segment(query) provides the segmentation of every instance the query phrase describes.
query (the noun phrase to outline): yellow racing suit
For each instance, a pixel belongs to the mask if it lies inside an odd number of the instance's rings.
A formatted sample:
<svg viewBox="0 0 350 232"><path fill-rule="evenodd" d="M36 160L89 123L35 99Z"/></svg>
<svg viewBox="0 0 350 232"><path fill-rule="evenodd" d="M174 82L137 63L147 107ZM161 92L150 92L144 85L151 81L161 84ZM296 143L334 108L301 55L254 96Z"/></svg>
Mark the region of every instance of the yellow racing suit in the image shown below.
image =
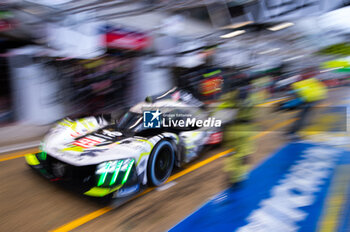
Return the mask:
<svg viewBox="0 0 350 232"><path fill-rule="evenodd" d="M307 119L307 117L310 113L313 107L317 102L326 98L327 96L327 89L325 85L321 82L315 78L310 78L305 80L299 81L292 84L292 88L296 94L301 100L304 104L300 107L300 111L297 116L298 120L295 121L289 130L288 134L293 135L301 129L304 125Z"/></svg>
<svg viewBox="0 0 350 232"><path fill-rule="evenodd" d="M292 89L302 98L304 102L314 102L325 99L327 96L327 89L325 85L321 82L315 78L310 78L308 79L296 82L292 84Z"/></svg>
<svg viewBox="0 0 350 232"><path fill-rule="evenodd" d="M246 179L249 168L249 162L248 158L254 151L254 142L252 138L254 134L255 125L253 121L254 111L254 105L252 101L253 97L254 96L250 95L245 99L237 99L238 90L230 93L226 94L222 106L227 107L234 107L237 109L237 113L234 122L229 125L225 127L223 137L223 143L226 149L234 149L234 153L226 158L224 166L224 170L228 175L230 183L234 184L242 181Z"/></svg>

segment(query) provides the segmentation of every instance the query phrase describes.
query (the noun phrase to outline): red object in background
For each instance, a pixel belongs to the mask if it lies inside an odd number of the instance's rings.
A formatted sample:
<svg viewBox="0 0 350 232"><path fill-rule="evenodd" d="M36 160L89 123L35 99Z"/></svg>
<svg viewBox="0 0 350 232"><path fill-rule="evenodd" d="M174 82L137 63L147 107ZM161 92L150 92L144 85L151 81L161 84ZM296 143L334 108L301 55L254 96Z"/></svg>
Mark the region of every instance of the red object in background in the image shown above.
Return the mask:
<svg viewBox="0 0 350 232"><path fill-rule="evenodd" d="M204 96L209 96L217 93L221 91L223 79L221 76L216 76L218 77L213 77L206 79L202 81L201 82L200 86L201 92Z"/></svg>
<svg viewBox="0 0 350 232"><path fill-rule="evenodd" d="M151 39L147 34L123 29L113 29L107 31L104 36L105 36L105 46L108 48L114 48L132 50L141 50L147 47L151 44Z"/></svg>
<svg viewBox="0 0 350 232"><path fill-rule="evenodd" d="M346 77L340 80L340 85L349 85L350 83L350 77Z"/></svg>
<svg viewBox="0 0 350 232"><path fill-rule="evenodd" d="M316 76L320 73L318 69L314 68L307 68L303 70L302 69L301 75L300 73L301 77L300 79L303 80L311 78Z"/></svg>
<svg viewBox="0 0 350 232"><path fill-rule="evenodd" d="M341 84L339 80L337 79L329 79L331 80L326 80L322 82L328 87L335 87L340 85Z"/></svg>
<svg viewBox="0 0 350 232"><path fill-rule="evenodd" d="M223 132L217 132L212 134L211 134L206 144L211 145L215 144L219 144L222 140L223 136Z"/></svg>
<svg viewBox="0 0 350 232"><path fill-rule="evenodd" d="M4 19L0 19L0 32L6 31L14 28L14 24L9 21Z"/></svg>

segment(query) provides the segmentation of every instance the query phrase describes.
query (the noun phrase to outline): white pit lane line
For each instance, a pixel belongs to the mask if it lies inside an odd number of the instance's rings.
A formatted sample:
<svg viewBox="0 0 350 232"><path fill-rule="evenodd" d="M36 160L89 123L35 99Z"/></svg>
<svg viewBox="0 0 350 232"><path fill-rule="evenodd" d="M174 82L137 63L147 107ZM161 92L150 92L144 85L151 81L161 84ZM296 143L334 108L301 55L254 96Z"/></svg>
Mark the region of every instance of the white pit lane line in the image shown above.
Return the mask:
<svg viewBox="0 0 350 232"><path fill-rule="evenodd" d="M32 148L38 147L40 145L40 141L38 140L39 141L26 142L28 143L15 144L7 146L0 147L0 154L11 152L19 151L22 150Z"/></svg>
<svg viewBox="0 0 350 232"><path fill-rule="evenodd" d="M174 181L170 181L172 182L169 182L156 188L156 191L163 191L168 189L172 187L178 183Z"/></svg>

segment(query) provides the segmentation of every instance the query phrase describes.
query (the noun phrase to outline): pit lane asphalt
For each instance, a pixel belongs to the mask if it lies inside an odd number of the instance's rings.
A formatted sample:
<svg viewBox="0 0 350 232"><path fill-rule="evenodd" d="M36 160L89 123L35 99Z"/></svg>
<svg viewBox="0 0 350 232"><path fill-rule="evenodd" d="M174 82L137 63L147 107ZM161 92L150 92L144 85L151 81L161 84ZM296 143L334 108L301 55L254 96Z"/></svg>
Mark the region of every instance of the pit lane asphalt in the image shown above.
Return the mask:
<svg viewBox="0 0 350 232"><path fill-rule="evenodd" d="M113 210L106 210L94 201L88 198L70 192L42 178L32 171L25 163L23 155L29 151L24 151L13 154L0 155L0 183L0 231L45 231L69 228L61 226L68 224L76 231L165 231L189 214L215 194L225 188L225 175L222 171L223 159L219 158L211 161L187 175L180 176L174 181L175 185L162 191L152 191L129 202L120 208ZM265 129L270 128L270 130L261 130L257 139L258 150L252 158L252 164L254 165L260 162L269 154L286 142L278 125L282 128L288 126L288 120L294 115L290 113L271 113L261 112L260 119L260 125ZM184 171L222 151L222 149L216 149L206 153L194 163L184 169ZM340 91L332 91L329 102L334 103L346 94L348 89L342 87ZM80 218L95 212L97 218L89 217L84 220Z"/></svg>

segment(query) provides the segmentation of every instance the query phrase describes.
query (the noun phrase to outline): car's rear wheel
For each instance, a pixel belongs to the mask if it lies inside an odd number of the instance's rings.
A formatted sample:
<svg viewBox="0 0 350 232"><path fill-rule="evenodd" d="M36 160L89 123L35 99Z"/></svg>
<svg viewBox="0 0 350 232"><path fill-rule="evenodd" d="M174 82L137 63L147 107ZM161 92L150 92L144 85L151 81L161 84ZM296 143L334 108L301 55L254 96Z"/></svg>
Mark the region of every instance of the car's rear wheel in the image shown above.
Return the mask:
<svg viewBox="0 0 350 232"><path fill-rule="evenodd" d="M175 154L173 146L170 141L165 140L161 140L155 147L152 151L151 155L148 162L148 179L151 185L158 186L165 182L169 177L170 176L174 166L174 160Z"/></svg>

